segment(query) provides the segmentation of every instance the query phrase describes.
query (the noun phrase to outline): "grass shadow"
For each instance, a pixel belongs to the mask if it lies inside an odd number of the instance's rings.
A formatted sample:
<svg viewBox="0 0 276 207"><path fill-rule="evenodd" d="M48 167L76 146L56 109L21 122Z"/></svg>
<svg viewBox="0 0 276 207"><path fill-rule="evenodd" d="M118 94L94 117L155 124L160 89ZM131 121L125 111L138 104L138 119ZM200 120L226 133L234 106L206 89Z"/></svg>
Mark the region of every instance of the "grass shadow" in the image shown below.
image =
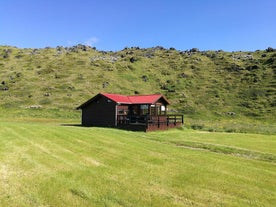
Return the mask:
<svg viewBox="0 0 276 207"><path fill-rule="evenodd" d="M61 126L70 127L86 127L80 124L60 124Z"/></svg>

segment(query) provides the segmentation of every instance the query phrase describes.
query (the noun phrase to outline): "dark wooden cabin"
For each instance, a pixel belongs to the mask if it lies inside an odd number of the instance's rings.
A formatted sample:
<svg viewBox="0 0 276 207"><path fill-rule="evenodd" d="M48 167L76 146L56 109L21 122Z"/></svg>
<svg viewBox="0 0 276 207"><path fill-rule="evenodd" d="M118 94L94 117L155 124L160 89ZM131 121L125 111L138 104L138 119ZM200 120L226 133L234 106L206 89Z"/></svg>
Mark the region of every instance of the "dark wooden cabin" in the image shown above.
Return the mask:
<svg viewBox="0 0 276 207"><path fill-rule="evenodd" d="M161 94L145 95L138 95L128 96L116 94L100 93L95 96L76 108L82 110L82 125L85 126L112 127L120 128L129 130L140 131L145 131L162 130L181 126L183 123L183 115L175 114L167 114L167 107L169 104L168 100Z"/></svg>

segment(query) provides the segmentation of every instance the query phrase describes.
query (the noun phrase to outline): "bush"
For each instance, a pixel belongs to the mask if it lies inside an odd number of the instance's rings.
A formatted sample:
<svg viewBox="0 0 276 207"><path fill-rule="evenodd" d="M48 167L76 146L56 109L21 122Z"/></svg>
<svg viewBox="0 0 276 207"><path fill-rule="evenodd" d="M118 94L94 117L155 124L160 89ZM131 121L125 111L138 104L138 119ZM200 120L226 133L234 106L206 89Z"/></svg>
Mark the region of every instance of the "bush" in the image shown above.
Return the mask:
<svg viewBox="0 0 276 207"><path fill-rule="evenodd" d="M272 52L276 51L276 49L271 48L273 47L268 47L266 50L266 52Z"/></svg>
<svg viewBox="0 0 276 207"><path fill-rule="evenodd" d="M201 130L205 127L204 126L203 124L192 124L191 127L192 129L197 130Z"/></svg>

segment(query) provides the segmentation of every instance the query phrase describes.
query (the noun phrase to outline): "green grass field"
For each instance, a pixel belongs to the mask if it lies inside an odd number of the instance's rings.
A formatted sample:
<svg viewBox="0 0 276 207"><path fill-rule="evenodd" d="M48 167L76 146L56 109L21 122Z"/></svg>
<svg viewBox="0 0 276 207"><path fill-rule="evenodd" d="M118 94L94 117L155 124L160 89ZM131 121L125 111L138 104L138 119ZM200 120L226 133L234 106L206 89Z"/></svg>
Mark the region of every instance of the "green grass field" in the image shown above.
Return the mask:
<svg viewBox="0 0 276 207"><path fill-rule="evenodd" d="M148 133L134 132L104 128L86 128L70 125L74 121L47 119L16 119L0 118L0 206L18 207L45 206L168 206L275 206L276 200L276 135L205 132L187 129Z"/></svg>

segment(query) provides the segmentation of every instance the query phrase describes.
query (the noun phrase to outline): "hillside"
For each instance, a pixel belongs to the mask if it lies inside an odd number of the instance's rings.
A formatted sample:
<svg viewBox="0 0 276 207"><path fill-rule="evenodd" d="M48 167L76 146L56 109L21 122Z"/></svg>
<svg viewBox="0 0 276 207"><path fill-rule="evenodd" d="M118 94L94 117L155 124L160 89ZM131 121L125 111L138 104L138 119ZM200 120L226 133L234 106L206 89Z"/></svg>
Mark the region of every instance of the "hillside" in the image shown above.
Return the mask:
<svg viewBox="0 0 276 207"><path fill-rule="evenodd" d="M73 109L83 102L100 92L104 92L128 94L142 94L163 93L171 102L171 110L180 112L192 117L227 117L231 116L242 117L271 121L275 120L276 114L276 50L271 48L262 51L248 52L200 51L195 48L188 51L178 51L173 48L167 49L159 47L143 49L136 47L128 48L115 52L98 51L94 48L82 45L70 47L63 47L36 49L23 49L7 46L0 46L0 95L2 108L23 108L38 107L56 109Z"/></svg>

